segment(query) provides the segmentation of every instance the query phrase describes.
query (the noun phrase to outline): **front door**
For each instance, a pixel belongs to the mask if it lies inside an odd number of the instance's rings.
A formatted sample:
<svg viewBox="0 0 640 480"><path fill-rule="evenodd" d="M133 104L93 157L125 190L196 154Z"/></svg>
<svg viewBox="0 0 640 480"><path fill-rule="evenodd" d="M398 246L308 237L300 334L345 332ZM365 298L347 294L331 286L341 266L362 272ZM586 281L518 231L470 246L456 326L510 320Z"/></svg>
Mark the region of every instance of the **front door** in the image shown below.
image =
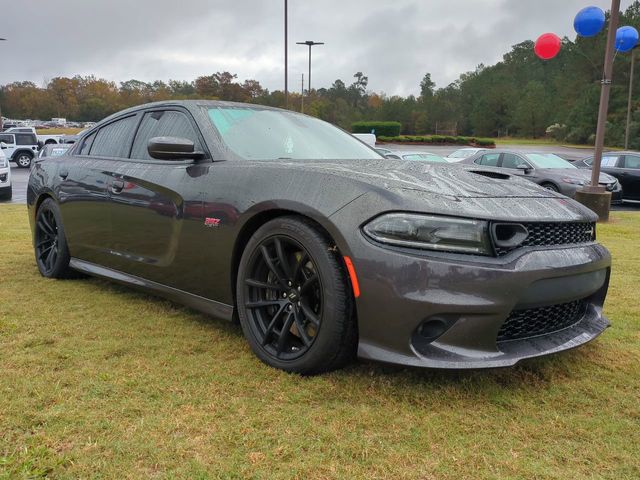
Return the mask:
<svg viewBox="0 0 640 480"><path fill-rule="evenodd" d="M136 134L129 159L114 162L109 172L110 180L109 191L112 228L112 266L117 270L187 291L193 291L194 274L185 274L184 269L174 267L185 263L185 257L192 257L199 252L185 251L182 239L195 229L202 230L202 179L190 174L195 162L191 160L166 161L151 158L147 150L149 140L157 136L185 138L193 141L198 151L203 151L201 138L194 121L186 110L166 110L145 111Z"/></svg>

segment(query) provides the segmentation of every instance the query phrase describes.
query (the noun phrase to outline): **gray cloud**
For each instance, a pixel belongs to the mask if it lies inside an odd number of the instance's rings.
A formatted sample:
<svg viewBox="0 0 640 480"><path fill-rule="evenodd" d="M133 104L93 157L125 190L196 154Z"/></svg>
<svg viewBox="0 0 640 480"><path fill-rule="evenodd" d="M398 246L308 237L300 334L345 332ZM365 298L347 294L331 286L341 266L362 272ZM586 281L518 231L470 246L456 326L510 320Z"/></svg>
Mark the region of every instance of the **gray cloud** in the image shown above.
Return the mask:
<svg viewBox="0 0 640 480"><path fill-rule="evenodd" d="M134 78L142 80L171 79L191 80L198 76L224 70L237 73L240 79L254 78L270 89L281 89L283 84L283 0L112 0L105 2L81 0L23 0L3 5L0 36L10 40L1 44L0 84L29 79L40 84L53 77L91 74L116 81ZM300 75L307 67L307 49L294 43L310 39L327 42L324 46L314 48L314 87L329 86L338 77L350 83L353 73L360 70L370 77L370 89L391 94L417 94L422 76L428 71L441 88L481 63L493 64L513 45L550 30L560 35L573 36L572 23L575 12L590 3L607 9L608 0L540 0L534 1L510 0L327 0L312 2L290 0L290 89L299 89ZM621 7L626 8L632 0L626 0Z"/></svg>

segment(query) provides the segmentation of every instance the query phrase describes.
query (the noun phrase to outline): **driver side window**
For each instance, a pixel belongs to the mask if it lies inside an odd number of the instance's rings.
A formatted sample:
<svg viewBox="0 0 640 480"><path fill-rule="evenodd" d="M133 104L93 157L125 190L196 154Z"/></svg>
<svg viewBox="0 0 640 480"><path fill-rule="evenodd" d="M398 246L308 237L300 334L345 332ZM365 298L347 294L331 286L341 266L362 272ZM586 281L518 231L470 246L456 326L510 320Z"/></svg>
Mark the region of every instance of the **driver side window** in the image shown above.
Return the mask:
<svg viewBox="0 0 640 480"><path fill-rule="evenodd" d="M475 163L485 166L489 166L496 167L498 166L498 162L500 155L499 153L492 153L490 154L486 154L481 157L477 160L476 159Z"/></svg>
<svg viewBox="0 0 640 480"><path fill-rule="evenodd" d="M514 154L504 153L502 159L502 168L516 169L522 165L530 166L525 160Z"/></svg>
<svg viewBox="0 0 640 480"><path fill-rule="evenodd" d="M196 152L204 150L198 136L189 119L184 113L177 111L155 111L145 113L135 138L131 155L132 159L150 160L151 158L147 149L148 143L151 138L158 137L172 137L188 139L194 142Z"/></svg>

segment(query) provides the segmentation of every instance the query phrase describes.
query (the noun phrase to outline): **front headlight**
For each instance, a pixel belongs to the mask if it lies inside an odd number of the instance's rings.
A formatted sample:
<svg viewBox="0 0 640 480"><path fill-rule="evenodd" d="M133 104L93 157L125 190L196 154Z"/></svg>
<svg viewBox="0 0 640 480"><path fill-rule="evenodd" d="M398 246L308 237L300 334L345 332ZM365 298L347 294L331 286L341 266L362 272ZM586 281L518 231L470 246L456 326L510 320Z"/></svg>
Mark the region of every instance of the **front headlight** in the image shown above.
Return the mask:
<svg viewBox="0 0 640 480"><path fill-rule="evenodd" d="M395 246L484 255L493 255L487 222L479 220L404 213L389 213L376 218L364 226L363 230L367 236L376 241Z"/></svg>
<svg viewBox="0 0 640 480"><path fill-rule="evenodd" d="M584 186L586 182L584 180L567 177L566 178L562 178L562 181L565 183L582 186Z"/></svg>

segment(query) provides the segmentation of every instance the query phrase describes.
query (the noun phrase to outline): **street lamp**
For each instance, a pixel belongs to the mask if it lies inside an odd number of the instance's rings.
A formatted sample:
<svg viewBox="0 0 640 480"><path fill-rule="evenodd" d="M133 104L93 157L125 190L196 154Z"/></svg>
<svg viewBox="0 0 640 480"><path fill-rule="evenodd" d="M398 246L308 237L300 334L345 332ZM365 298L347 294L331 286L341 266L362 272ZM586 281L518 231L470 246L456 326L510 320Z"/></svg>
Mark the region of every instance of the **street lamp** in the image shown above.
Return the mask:
<svg viewBox="0 0 640 480"><path fill-rule="evenodd" d="M635 63L635 51L637 47L632 50L631 55L630 77L629 82L628 96L627 113L625 134L625 138L624 147L626 151L629 147L630 125L631 121L632 99L634 77Z"/></svg>
<svg viewBox="0 0 640 480"><path fill-rule="evenodd" d="M298 45L307 45L309 49L309 63L308 84L308 91L310 94L311 88L311 50L313 46L320 45L324 45L324 43L322 42L307 41L303 42L297 42Z"/></svg>

